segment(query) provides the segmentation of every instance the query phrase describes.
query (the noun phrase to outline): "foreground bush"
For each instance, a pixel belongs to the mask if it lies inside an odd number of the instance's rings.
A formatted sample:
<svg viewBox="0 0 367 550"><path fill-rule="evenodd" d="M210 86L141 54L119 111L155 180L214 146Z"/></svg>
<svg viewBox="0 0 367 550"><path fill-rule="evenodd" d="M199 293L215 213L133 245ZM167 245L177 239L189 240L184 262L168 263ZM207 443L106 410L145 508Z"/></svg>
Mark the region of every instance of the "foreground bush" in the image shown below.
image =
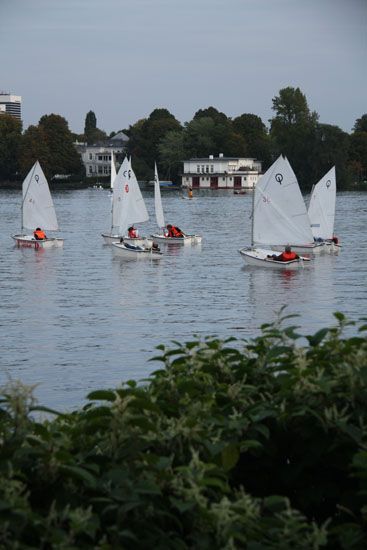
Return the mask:
<svg viewBox="0 0 367 550"><path fill-rule="evenodd" d="M343 327L349 322L340 314L335 314L339 325L307 337L308 345L296 346L297 335L294 327L282 329L280 323L262 326L262 336L246 343L240 351L239 341L210 339L175 345L174 350L159 346L162 365L142 386L130 381L120 389L90 393L88 406L69 414L57 414L54 420L35 421L33 412L42 409L34 402L31 389L16 384L3 389L0 412L0 548L71 549L75 548L178 549L194 548L303 549L366 549L367 531L367 355L366 326L359 326L358 337L343 337Z"/></svg>

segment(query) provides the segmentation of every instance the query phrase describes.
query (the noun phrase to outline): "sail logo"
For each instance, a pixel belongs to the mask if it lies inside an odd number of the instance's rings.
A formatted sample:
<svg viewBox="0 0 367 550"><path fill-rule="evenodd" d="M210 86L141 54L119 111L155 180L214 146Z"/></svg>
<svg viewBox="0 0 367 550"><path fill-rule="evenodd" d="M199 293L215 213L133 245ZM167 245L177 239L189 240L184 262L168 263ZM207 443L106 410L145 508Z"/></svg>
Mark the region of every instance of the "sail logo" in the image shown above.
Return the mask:
<svg viewBox="0 0 367 550"><path fill-rule="evenodd" d="M331 185L331 180L327 180L326 182L326 186L328 189Z"/></svg>
<svg viewBox="0 0 367 550"><path fill-rule="evenodd" d="M39 184L42 184L42 180L41 182L40 179L38 175L35 175L34 177L35 181Z"/></svg>
<svg viewBox="0 0 367 550"><path fill-rule="evenodd" d="M126 183L124 188L126 193L130 192L129 191L129 185L127 184Z"/></svg>
<svg viewBox="0 0 367 550"><path fill-rule="evenodd" d="M275 180L281 185L283 180L283 175L281 173L277 173L275 176Z"/></svg>
<svg viewBox="0 0 367 550"><path fill-rule="evenodd" d="M269 197L263 196L262 199L264 203L269 204L271 202Z"/></svg>

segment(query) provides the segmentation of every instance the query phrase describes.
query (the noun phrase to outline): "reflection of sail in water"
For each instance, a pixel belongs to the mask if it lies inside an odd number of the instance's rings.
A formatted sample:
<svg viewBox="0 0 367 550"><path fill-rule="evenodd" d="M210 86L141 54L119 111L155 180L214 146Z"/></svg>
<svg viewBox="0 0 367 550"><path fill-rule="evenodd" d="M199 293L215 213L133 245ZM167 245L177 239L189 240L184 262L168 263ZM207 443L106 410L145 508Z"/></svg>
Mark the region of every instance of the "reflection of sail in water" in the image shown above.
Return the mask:
<svg viewBox="0 0 367 550"><path fill-rule="evenodd" d="M293 318L285 320L285 326L296 325L301 327L301 333L312 333L319 329L333 324L333 317L332 313L340 308L336 301L335 285L333 273L336 257L327 255L321 262L315 262L312 270L287 270L283 271L246 269L248 288L244 290L248 298L248 334L253 335L254 329L258 329L261 324L273 322L277 318L277 314L283 306L287 306L284 315L293 314L300 314L300 318Z"/></svg>

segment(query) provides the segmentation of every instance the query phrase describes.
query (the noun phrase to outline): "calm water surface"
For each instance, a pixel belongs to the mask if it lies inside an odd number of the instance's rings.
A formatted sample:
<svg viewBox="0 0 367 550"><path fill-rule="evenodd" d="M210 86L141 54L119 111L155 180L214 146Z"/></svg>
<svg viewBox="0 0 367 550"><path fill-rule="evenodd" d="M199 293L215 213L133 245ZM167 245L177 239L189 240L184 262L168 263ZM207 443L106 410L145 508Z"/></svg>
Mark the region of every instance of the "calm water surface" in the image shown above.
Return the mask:
<svg viewBox="0 0 367 550"><path fill-rule="evenodd" d="M343 249L339 256L323 255L301 271L285 271L246 267L237 250L250 241L251 194L241 196L222 191L197 193L193 200L184 200L177 191L162 191L167 223L175 223L185 230L199 233L204 236L201 246L168 246L161 262L126 262L114 256L111 247L104 245L100 233L109 229L111 200L108 190L87 189L53 193L62 235L65 239L64 249L46 250L16 249L10 235L20 230L20 211L21 191L0 191L1 263L0 385L11 378L38 385L36 394L42 404L65 410L81 405L87 393L93 389L115 386L128 379L142 379L158 366L148 360L155 355L155 346L176 339L180 341L211 334L244 338L257 335L260 324L273 320L282 305L287 304L289 312L302 315L297 322L305 335L333 323L333 312L341 311L356 321L365 314L367 291L367 246L366 241L367 193L339 193L337 197L336 232L341 238ZM153 194L148 191L144 193L151 220L139 227L141 233L155 231Z"/></svg>

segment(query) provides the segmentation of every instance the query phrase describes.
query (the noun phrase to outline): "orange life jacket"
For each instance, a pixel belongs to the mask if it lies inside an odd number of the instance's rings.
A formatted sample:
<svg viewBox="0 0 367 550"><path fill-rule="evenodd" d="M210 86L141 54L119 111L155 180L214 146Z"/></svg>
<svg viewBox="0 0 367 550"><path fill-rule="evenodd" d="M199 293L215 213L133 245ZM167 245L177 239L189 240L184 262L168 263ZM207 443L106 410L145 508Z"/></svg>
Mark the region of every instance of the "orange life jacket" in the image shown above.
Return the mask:
<svg viewBox="0 0 367 550"><path fill-rule="evenodd" d="M45 232L42 230L35 230L34 232L34 236L36 240L43 240L47 238Z"/></svg>
<svg viewBox="0 0 367 550"><path fill-rule="evenodd" d="M177 228L174 226L172 226L169 231L169 236L172 237L181 237L183 236L181 231Z"/></svg>
<svg viewBox="0 0 367 550"><path fill-rule="evenodd" d="M292 252L285 252L285 251L281 254L282 260L283 261L289 261L293 260L297 258L297 254L296 253L291 251Z"/></svg>

